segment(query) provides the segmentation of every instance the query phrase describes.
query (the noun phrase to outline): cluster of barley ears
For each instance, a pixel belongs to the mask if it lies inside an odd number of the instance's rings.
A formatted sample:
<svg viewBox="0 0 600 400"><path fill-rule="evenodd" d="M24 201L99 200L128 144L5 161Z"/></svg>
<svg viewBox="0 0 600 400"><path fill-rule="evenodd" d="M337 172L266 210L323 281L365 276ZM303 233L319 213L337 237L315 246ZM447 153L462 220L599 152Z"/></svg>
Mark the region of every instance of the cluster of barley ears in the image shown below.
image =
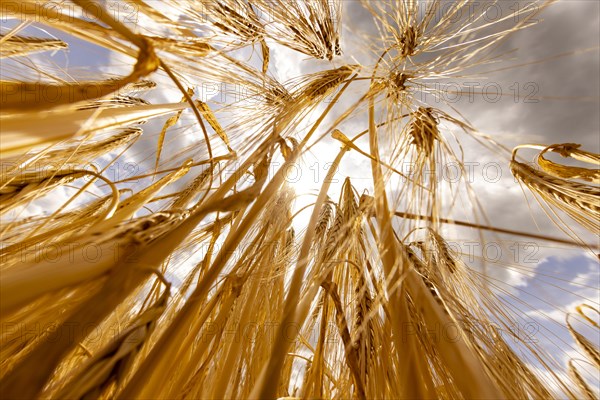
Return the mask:
<svg viewBox="0 0 600 400"><path fill-rule="evenodd" d="M599 156L569 144L519 146L540 150L533 167L478 131L460 117L417 100L415 93L431 90L426 81L462 75L471 68L495 61L497 46L512 33L533 25L534 10L543 10L550 2L536 3L492 23L468 0L455 1L440 15L441 0L362 1L379 33L364 40L375 61L370 66L347 62L353 50L341 48L343 34L352 34L351 21L342 21L342 0L215 0L123 1L139 18L136 24L127 23L95 0L72 0L68 8L44 7L40 0L0 3L2 15L15 23L1 32L1 150L0 203L2 246L0 319L2 324L0 388L3 398L190 398L428 398L545 399L557 396L597 398L598 394L573 362L561 366L544 348L517 332L519 309L504 299L490 277L451 250L441 227L451 225L520 236L528 233L448 218L448 192L466 191L474 212L480 207L468 182L445 185L436 177L443 162L462 163L467 156L451 144L450 127L494 150L571 238L563 239L530 233L529 237L598 250L580 241L561 218L565 214L596 235L600 228ZM132 60L129 72L121 75L97 71L61 68L50 63L37 64L44 54L64 51L76 40ZM301 194L286 180L291 167L326 140L341 145L311 203L299 210L294 205ZM279 45L301 53L306 57L332 61L331 66L282 83L272 75L271 50ZM335 184L333 174L350 156L370 162L371 190L361 192L350 178ZM202 81L245 87L245 98L205 99L197 89ZM591 364L600 369L599 347L566 320L564 324ZM597 302L577 307L580 317L596 329ZM555 162L544 156L553 152L593 166L579 167ZM174 101L148 100L147 93L179 92ZM49 30L63 39L31 36L31 26ZM401 160L415 166L410 177L399 170ZM139 158L139 164L124 163L128 155ZM111 173L125 166L125 176Z"/></svg>

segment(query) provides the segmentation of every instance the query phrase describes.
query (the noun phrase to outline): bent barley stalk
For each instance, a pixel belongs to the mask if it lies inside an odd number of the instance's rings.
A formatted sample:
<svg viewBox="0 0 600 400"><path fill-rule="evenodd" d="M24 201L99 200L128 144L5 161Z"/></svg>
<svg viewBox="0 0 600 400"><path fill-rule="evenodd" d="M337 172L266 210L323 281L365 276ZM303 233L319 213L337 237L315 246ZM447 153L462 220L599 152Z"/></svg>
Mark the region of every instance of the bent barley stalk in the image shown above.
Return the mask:
<svg viewBox="0 0 600 400"><path fill-rule="evenodd" d="M474 69L499 61L497 51L509 35L534 24L551 1L532 2L490 21L485 6L506 7L500 2L390 0L351 2L319 0L180 0L120 2L117 9L102 1L76 0L57 8L36 0L0 3L3 18L11 20L0 34L1 77L0 82L0 204L2 244L0 248L0 398L310 399L435 398L448 399L597 398L598 381L584 373L582 358L595 368L600 367L600 351L588 329L598 329L596 288L580 282L584 273L567 283L586 290L576 294L587 300L574 310L587 326L583 330L568 313L564 326L539 343L520 329L532 305L513 294L526 286L507 287L504 274L516 272L527 279L527 292L543 281L556 290L565 288L537 278L543 265L498 261L499 275L466 261L452 246L454 239L442 224L597 251L598 245L586 245L560 220L562 211L595 235L600 229L600 156L571 143L517 146L509 166L518 181L533 192L545 212L572 237L563 238L498 227L480 219L475 188L442 182L439 164L455 162L463 174L474 149L463 147L463 136L504 157L506 148L474 129L453 107L428 105L423 94L439 95L438 81L469 77ZM292 185L292 175L312 155L328 169L323 180L310 165L299 169L317 180L315 188L305 188L307 174ZM357 25L342 20L343 11L362 9L374 34L360 36ZM60 62L67 48L71 57L87 46L96 57L74 59L84 68ZM516 159L520 148L537 149L537 169ZM554 336L567 351L564 365L545 346ZM366 158L372 167L358 179L339 176L339 167L359 173ZM454 213L465 193L471 204L458 211L474 214L456 219ZM299 61L300 65L282 68L282 58L295 51ZM288 79L286 71L311 71ZM52 89L58 96L56 102L44 95ZM413 163L412 174L405 173L404 162ZM330 146L342 146L336 154L328 154Z"/></svg>
<svg viewBox="0 0 600 400"><path fill-rule="evenodd" d="M562 144L560 145L552 145L547 147L538 155L537 162L543 170L550 174L560 178L571 179L580 179L600 185L600 155L584 151L579 149L580 145L576 144ZM598 168L592 169L578 167L561 165L553 162L543 157L544 153L549 151L556 152L565 157L572 157L578 160L593 164Z"/></svg>

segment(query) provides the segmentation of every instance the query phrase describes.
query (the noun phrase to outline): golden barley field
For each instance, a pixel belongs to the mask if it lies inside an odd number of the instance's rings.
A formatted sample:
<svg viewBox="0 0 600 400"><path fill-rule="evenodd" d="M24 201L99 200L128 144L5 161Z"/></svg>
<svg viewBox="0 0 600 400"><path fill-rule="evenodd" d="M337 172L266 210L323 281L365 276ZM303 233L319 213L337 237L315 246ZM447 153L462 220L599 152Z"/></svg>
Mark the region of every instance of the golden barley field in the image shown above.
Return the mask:
<svg viewBox="0 0 600 400"><path fill-rule="evenodd" d="M599 44L600 12L596 2L539 0L129 0L1 1L0 71L0 254L0 399L598 399L600 395L600 265Z"/></svg>

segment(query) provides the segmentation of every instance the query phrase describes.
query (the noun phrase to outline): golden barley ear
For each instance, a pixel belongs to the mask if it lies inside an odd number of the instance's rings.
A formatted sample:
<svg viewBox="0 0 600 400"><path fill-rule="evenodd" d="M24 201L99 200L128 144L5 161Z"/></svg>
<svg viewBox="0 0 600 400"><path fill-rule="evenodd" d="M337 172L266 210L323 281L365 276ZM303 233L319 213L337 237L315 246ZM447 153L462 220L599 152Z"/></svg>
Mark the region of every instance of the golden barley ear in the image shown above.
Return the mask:
<svg viewBox="0 0 600 400"><path fill-rule="evenodd" d="M268 25L266 31L267 36L279 43L300 52L319 59L331 60L342 53L340 46L340 23L342 2L338 0L296 1L275 2L268 0L253 0L252 4L258 7L266 15L273 16L276 20Z"/></svg>
<svg viewBox="0 0 600 400"><path fill-rule="evenodd" d="M600 369L600 347L595 343L594 343L573 328L569 319L571 314L566 314L566 324L569 331L575 340L575 342L579 345L586 355L591 363L593 363L596 367ZM584 317L588 323L590 319L584 313L581 306L577 306L577 313ZM585 305L589 308L599 313L597 309L588 305ZM598 328L597 322L592 321L592 325Z"/></svg>
<svg viewBox="0 0 600 400"><path fill-rule="evenodd" d="M61 40L18 36L0 35L0 58L14 57L32 54L38 52L62 50L67 49L69 45Z"/></svg>
<svg viewBox="0 0 600 400"><path fill-rule="evenodd" d="M600 369L600 349L597 344L594 343L572 327L570 320L571 313L567 313L566 318L566 324L569 331L577 344L583 351L590 363L598 369ZM587 383L573 363L574 359L570 359L568 363L568 370L569 374L573 379L576 384L580 394L589 399L597 398L597 396ZM576 312L588 323L598 329L599 328L598 323L586 315L583 309L589 309L596 312L598 314L599 313L598 309L588 304L583 304L576 307Z"/></svg>
<svg viewBox="0 0 600 400"><path fill-rule="evenodd" d="M106 346L95 353L85 364L72 374L72 379L54 396L58 398L77 398L100 397L114 385L121 385L133 367L136 358L156 327L158 320L165 311L170 292L170 283L156 270L166 287L160 297L147 309L139 313L129 326L125 329Z"/></svg>
<svg viewBox="0 0 600 400"><path fill-rule="evenodd" d="M573 359L570 359L568 363L568 372L573 378L576 383L579 390L579 393L589 400L593 400L597 399L596 393L594 391L587 383L577 369L574 364Z"/></svg>
<svg viewBox="0 0 600 400"><path fill-rule="evenodd" d="M553 207L566 213L574 220L594 234L600 230L600 187L578 182L574 179L579 178L590 180L597 175L597 171L576 167L560 166L545 159L542 155L554 146L544 147L537 159L542 167L552 172L551 174L515 160L517 149L529 147L541 148L537 145L524 145L515 148L510 166L512 172L516 179L527 187L542 201L549 205L551 212ZM585 160L593 160L599 156L594 154L577 152L578 155L585 154ZM557 151L564 151L564 147L558 144ZM569 146L569 155L573 150L573 146Z"/></svg>
<svg viewBox="0 0 600 400"><path fill-rule="evenodd" d="M414 118L409 129L409 134L412 138L412 144L416 146L417 150L427 156L431 155L433 151L435 141L440 139L440 133L438 127L438 123L432 113L432 109L430 108L419 107L417 111L413 113Z"/></svg>

